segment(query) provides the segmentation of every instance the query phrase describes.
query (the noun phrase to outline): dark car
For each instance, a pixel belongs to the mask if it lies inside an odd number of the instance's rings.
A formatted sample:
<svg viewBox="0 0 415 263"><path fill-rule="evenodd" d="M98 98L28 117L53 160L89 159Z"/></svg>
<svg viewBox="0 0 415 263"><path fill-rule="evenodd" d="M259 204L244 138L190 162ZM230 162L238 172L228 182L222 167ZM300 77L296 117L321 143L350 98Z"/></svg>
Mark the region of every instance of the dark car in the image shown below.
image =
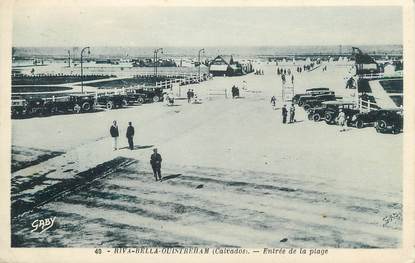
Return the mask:
<svg viewBox="0 0 415 263"><path fill-rule="evenodd" d="M308 110L308 118L309 120L313 120L317 122L325 119L325 114L328 109L333 109L334 111L337 107L337 104L339 104L335 101L326 101L325 103L321 102L319 106L317 107L313 107Z"/></svg>
<svg viewBox="0 0 415 263"><path fill-rule="evenodd" d="M297 104L300 98L300 97L305 96L309 96L327 94L334 94L334 92L329 90L329 88L313 88L309 89L306 89L306 92L301 94L297 94L293 96L292 101L295 104ZM300 104L299 106L301 106Z"/></svg>
<svg viewBox="0 0 415 263"><path fill-rule="evenodd" d="M399 109L382 109L377 111L377 115L375 125L376 131L381 133L385 133L390 132L394 134L400 133L403 128L403 113L402 109L397 108Z"/></svg>
<svg viewBox="0 0 415 263"><path fill-rule="evenodd" d="M102 105L104 106L108 109L120 108L128 105L128 99L127 95L115 94L111 94L103 93L101 94L97 94L96 103L98 105Z"/></svg>
<svg viewBox="0 0 415 263"><path fill-rule="evenodd" d="M324 102L323 104L326 104L327 109L324 112L324 118L326 123L329 124L334 124L339 113L340 109L345 113L346 119L346 125L350 125L351 120L354 115L360 112L356 107L356 104L352 102L332 101L328 102Z"/></svg>
<svg viewBox="0 0 415 263"><path fill-rule="evenodd" d="M156 102L163 101L163 95L164 93L162 88L154 87L140 87L138 88L131 88L126 91L126 93L128 97L128 101L131 102L143 103L150 102Z"/></svg>
<svg viewBox="0 0 415 263"><path fill-rule="evenodd" d="M30 98L26 98L26 106L25 111L26 115L30 116L34 116L45 115L46 113L44 105L45 104L45 100L41 98L29 97Z"/></svg>
<svg viewBox="0 0 415 263"><path fill-rule="evenodd" d="M65 96L55 97L44 99L45 101L44 107L46 112L50 114L61 112L88 112L92 111L95 103L95 96L86 94L72 94Z"/></svg>
<svg viewBox="0 0 415 263"><path fill-rule="evenodd" d="M360 129L361 128L372 125L375 123L376 123L378 115L378 110L371 110L373 111L362 112L355 114L352 118L350 124L355 127Z"/></svg>
<svg viewBox="0 0 415 263"><path fill-rule="evenodd" d="M321 106L321 103L327 101L332 101L342 97L336 97L333 92L333 94L327 94L308 96L304 96L300 97L298 104L298 105L303 107L304 110L308 111L310 108L317 107Z"/></svg>
<svg viewBox="0 0 415 263"><path fill-rule="evenodd" d="M12 98L11 105L11 110L12 118L18 118L23 116L26 114L27 106L27 102L25 99L21 98Z"/></svg>

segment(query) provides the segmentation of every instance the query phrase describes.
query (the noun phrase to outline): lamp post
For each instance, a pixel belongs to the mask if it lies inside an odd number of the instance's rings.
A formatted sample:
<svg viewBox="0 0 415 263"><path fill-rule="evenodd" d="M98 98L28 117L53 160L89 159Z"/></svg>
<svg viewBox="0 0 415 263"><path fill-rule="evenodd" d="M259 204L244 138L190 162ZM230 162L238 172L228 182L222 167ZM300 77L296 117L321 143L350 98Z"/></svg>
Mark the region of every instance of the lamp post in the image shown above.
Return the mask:
<svg viewBox="0 0 415 263"><path fill-rule="evenodd" d="M80 62L81 60L81 93L83 93L83 53L87 48L88 50L88 54L90 54L90 47L84 47L81 51Z"/></svg>
<svg viewBox="0 0 415 263"><path fill-rule="evenodd" d="M199 50L198 53L198 78L200 83L200 70L201 64L200 59L202 51L203 53L205 52L204 48L203 48Z"/></svg>
<svg viewBox="0 0 415 263"><path fill-rule="evenodd" d="M163 48L159 48L155 50L154 51L154 72L156 78L157 76L158 71L157 73L158 56L158 52L164 53L163 52Z"/></svg>

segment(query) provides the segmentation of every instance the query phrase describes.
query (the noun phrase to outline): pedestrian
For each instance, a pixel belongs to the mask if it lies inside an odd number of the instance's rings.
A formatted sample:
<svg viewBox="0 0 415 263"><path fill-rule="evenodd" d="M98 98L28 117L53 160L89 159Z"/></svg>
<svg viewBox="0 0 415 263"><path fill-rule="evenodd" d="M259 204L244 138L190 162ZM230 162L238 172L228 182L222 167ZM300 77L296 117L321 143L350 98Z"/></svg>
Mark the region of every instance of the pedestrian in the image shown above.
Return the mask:
<svg viewBox="0 0 415 263"><path fill-rule="evenodd" d="M236 87L234 84L231 90L232 94L232 95L233 100L236 96Z"/></svg>
<svg viewBox="0 0 415 263"><path fill-rule="evenodd" d="M118 142L119 132L117 124L117 123L114 119L113 124L110 128L110 134L113 139L113 145L114 151L118 149Z"/></svg>
<svg viewBox="0 0 415 263"><path fill-rule="evenodd" d="M187 96L188 102L189 104L191 102L191 98L192 96L190 88L187 92Z"/></svg>
<svg viewBox="0 0 415 263"><path fill-rule="evenodd" d="M294 84L294 75L292 75L291 80L292 84Z"/></svg>
<svg viewBox="0 0 415 263"><path fill-rule="evenodd" d="M195 90L191 89L191 95L190 93L191 97L191 100L193 100L195 95L194 91Z"/></svg>
<svg viewBox="0 0 415 263"><path fill-rule="evenodd" d="M339 131L345 131L345 126L344 128L346 121L346 117L345 113L341 108L339 111L339 114L336 119L337 123L343 128Z"/></svg>
<svg viewBox="0 0 415 263"><path fill-rule="evenodd" d="M133 138L134 136L134 127L132 126L132 122L128 122L128 125L126 135L128 142L130 151L131 150L135 149L134 148Z"/></svg>
<svg viewBox="0 0 415 263"><path fill-rule="evenodd" d="M157 148L154 148L153 150L153 154L152 154L150 159L150 163L152 167L153 173L156 180L156 181L160 180L160 182L162 181L161 172L161 164L162 160L161 155L157 152Z"/></svg>
<svg viewBox="0 0 415 263"><path fill-rule="evenodd" d="M274 96L272 96L271 101L270 101L272 105L273 109L275 109L276 103L276 97Z"/></svg>
<svg viewBox="0 0 415 263"><path fill-rule="evenodd" d="M287 112L288 114L287 110L286 105L283 105L282 110L283 124L285 124L287 119Z"/></svg>
<svg viewBox="0 0 415 263"><path fill-rule="evenodd" d="M290 118L289 123L291 123L295 122L295 107L293 103L290 108Z"/></svg>

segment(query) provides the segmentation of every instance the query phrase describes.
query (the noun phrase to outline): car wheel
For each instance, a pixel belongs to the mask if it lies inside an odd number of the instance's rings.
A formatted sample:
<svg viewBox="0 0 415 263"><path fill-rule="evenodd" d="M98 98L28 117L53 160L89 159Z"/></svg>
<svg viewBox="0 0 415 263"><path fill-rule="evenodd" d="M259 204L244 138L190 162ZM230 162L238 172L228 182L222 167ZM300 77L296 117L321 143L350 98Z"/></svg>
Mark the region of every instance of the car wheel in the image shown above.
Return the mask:
<svg viewBox="0 0 415 263"><path fill-rule="evenodd" d="M308 120L313 120L313 114L311 113L309 113L307 117L308 117Z"/></svg>
<svg viewBox="0 0 415 263"><path fill-rule="evenodd" d="M356 125L355 123L356 127L356 128L360 129L364 127L364 124L362 120L357 120Z"/></svg>
<svg viewBox="0 0 415 263"><path fill-rule="evenodd" d="M144 103L144 99L142 97L138 97L136 101L137 103L142 104Z"/></svg>
<svg viewBox="0 0 415 263"><path fill-rule="evenodd" d="M153 97L153 102L159 102L160 99L157 95Z"/></svg>
<svg viewBox="0 0 415 263"><path fill-rule="evenodd" d="M330 113L326 113L325 116L325 120L327 124L331 124L333 120L333 115Z"/></svg>
<svg viewBox="0 0 415 263"><path fill-rule="evenodd" d="M314 114L313 117L312 117L315 122L319 122L321 120L321 116L318 114Z"/></svg>
<svg viewBox="0 0 415 263"><path fill-rule="evenodd" d="M114 103L112 101L108 101L106 104L106 108L109 110L113 109L114 107Z"/></svg>
<svg viewBox="0 0 415 263"><path fill-rule="evenodd" d="M304 110L307 111L311 108L311 106L307 104L306 103L303 107Z"/></svg>
<svg viewBox="0 0 415 263"><path fill-rule="evenodd" d="M301 101L298 101L298 106L300 106L300 107L304 104L303 101L299 100Z"/></svg>
<svg viewBox="0 0 415 263"><path fill-rule="evenodd" d="M387 128L387 124L385 120L379 120L378 122L378 126L380 130L383 130Z"/></svg>
<svg viewBox="0 0 415 263"><path fill-rule="evenodd" d="M91 106L89 102L84 102L82 105L82 110L86 112L91 110Z"/></svg>

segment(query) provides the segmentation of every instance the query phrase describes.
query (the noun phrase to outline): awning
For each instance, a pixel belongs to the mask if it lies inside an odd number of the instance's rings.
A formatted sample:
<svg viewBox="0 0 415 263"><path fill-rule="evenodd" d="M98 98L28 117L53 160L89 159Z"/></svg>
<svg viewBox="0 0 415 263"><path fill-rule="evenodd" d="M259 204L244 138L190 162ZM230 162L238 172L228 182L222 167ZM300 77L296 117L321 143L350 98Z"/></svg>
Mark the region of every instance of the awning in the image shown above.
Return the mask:
<svg viewBox="0 0 415 263"><path fill-rule="evenodd" d="M211 71L221 71L226 72L228 68L228 65L211 65L209 69Z"/></svg>

